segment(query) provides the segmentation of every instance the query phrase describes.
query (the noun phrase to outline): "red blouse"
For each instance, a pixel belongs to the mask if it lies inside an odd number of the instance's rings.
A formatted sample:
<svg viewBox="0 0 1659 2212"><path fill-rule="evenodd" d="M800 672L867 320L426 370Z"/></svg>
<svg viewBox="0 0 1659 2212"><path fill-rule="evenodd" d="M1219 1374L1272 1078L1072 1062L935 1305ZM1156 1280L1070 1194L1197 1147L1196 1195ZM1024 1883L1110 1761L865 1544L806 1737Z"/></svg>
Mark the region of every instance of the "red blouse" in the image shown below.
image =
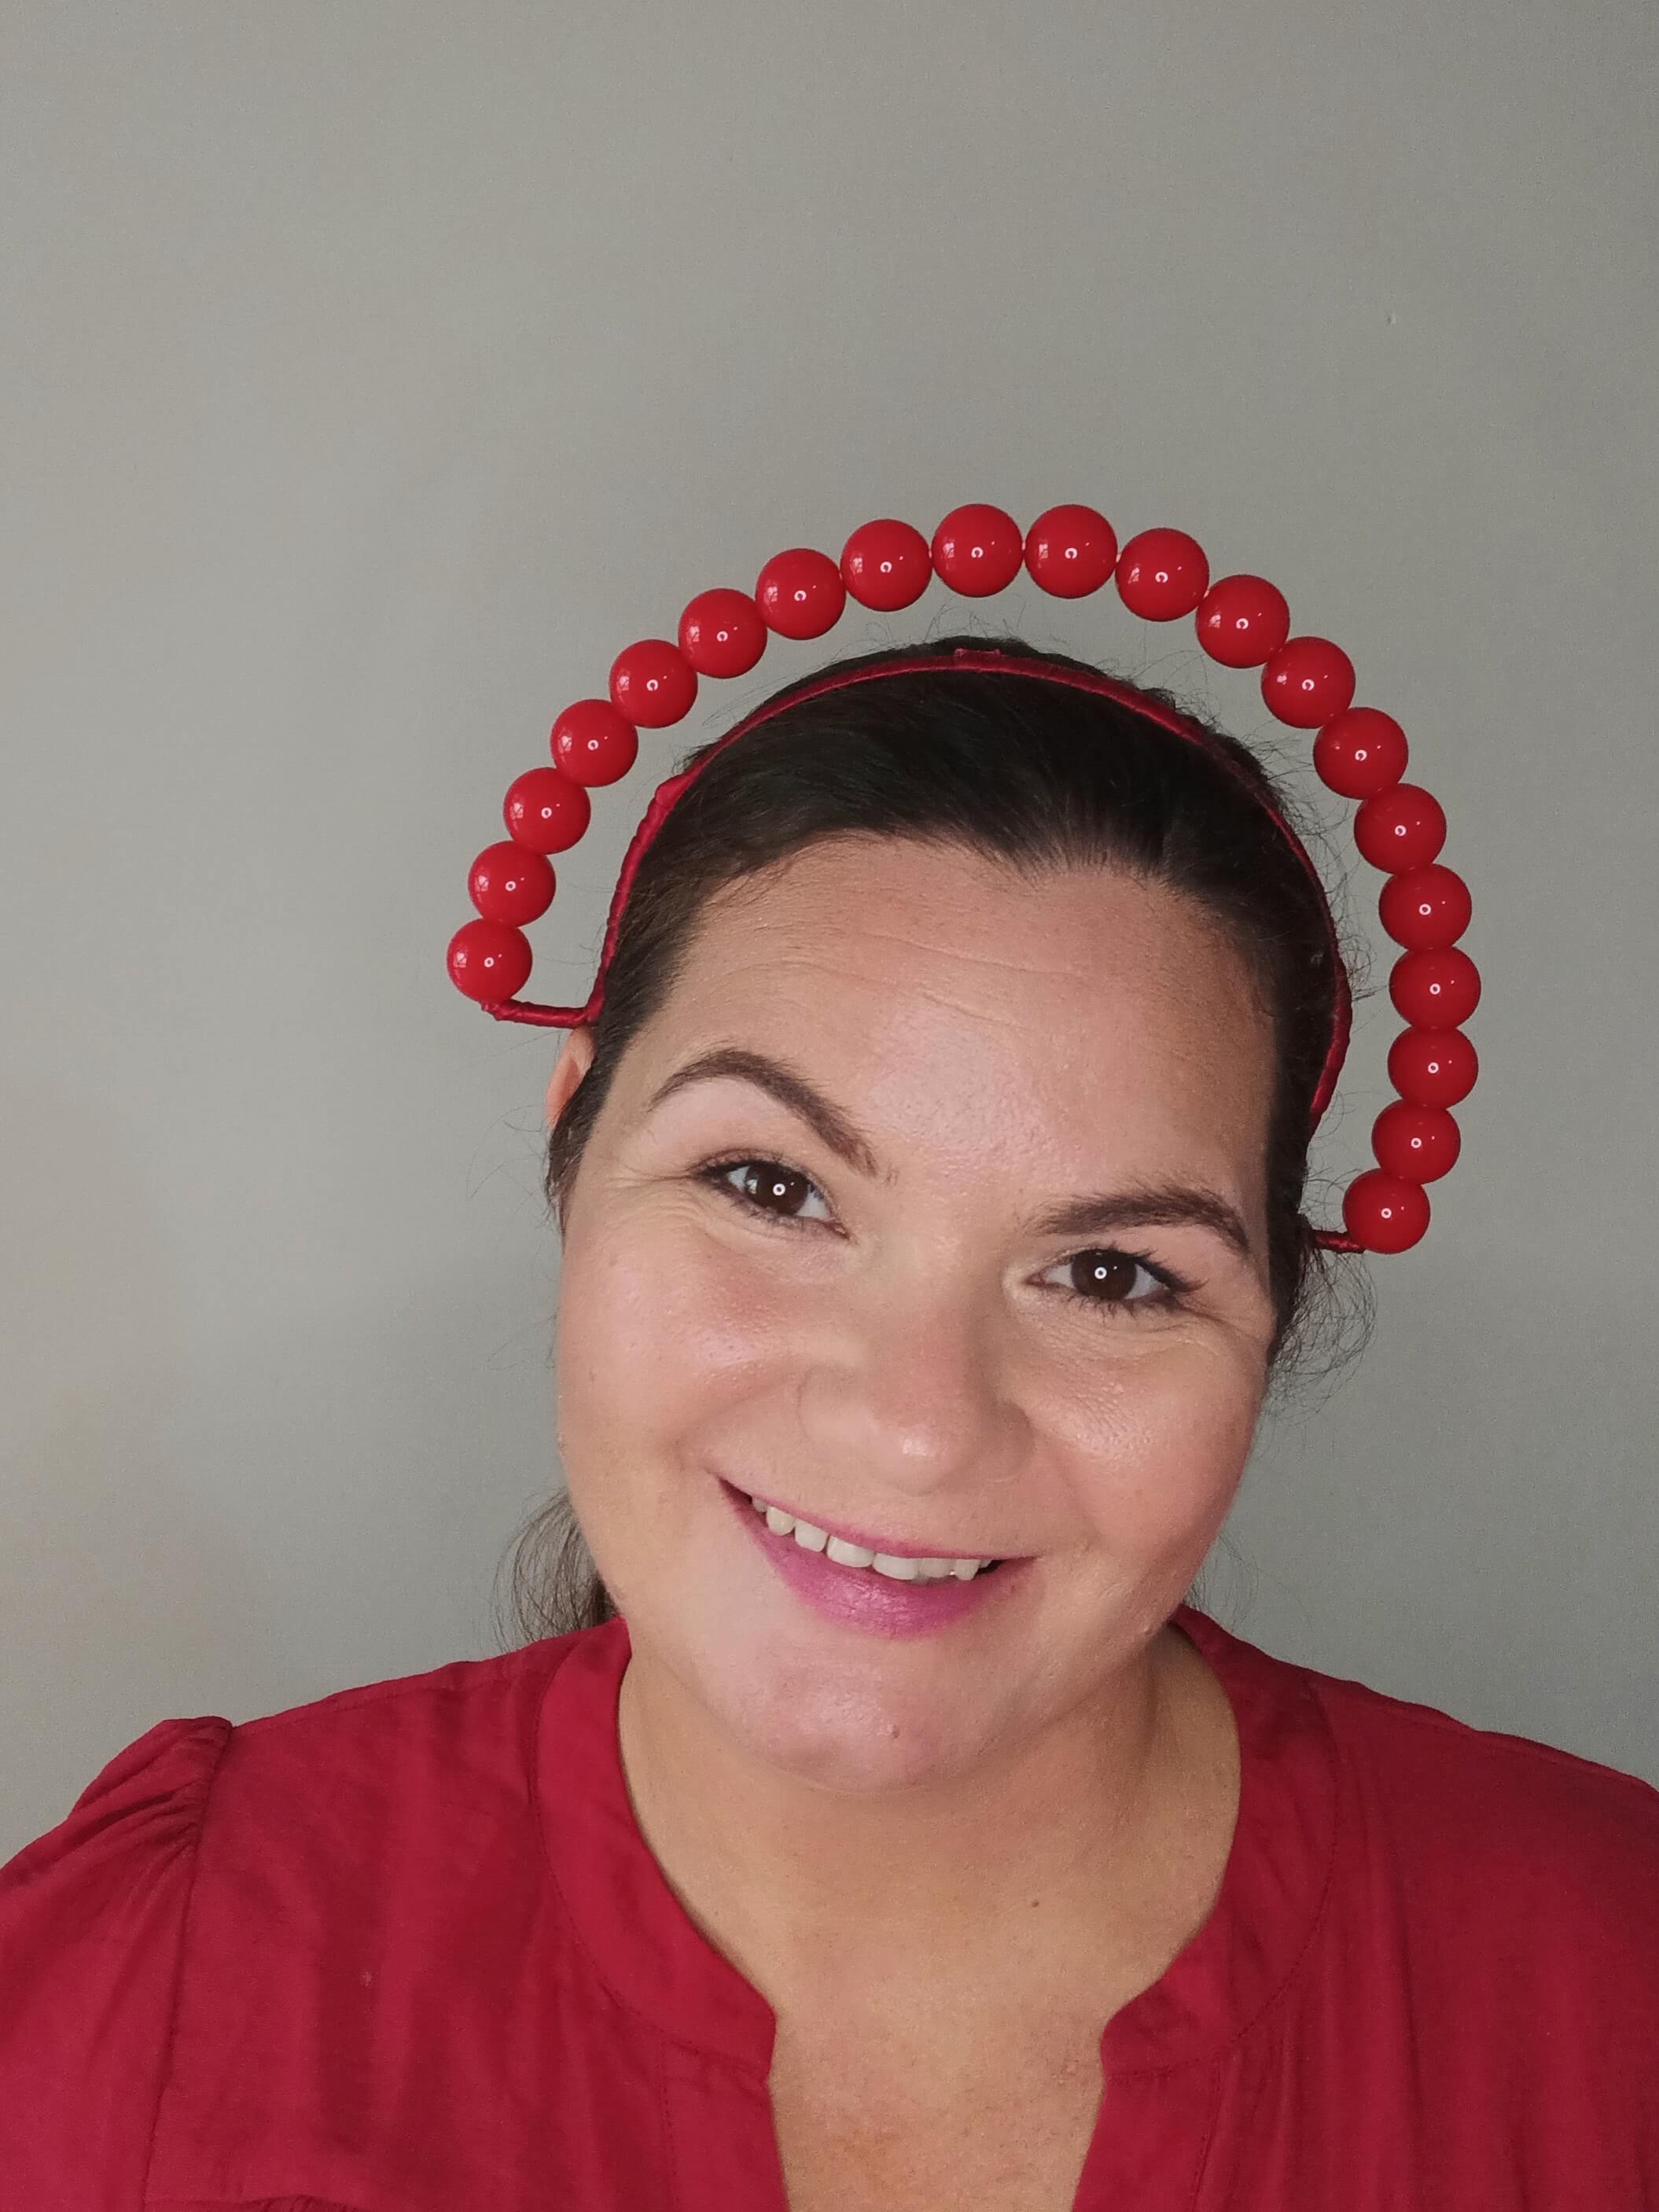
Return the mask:
<svg viewBox="0 0 1659 2212"><path fill-rule="evenodd" d="M0 1873L0 2203L9 2212L785 2212L767 2087L774 2015L679 1908L633 1820L618 1757L615 1709L629 1638L617 1621L503 1656L352 1691L243 1726L213 1718L163 1722L114 1759L66 1818ZM1186 1606L1175 1617L1224 1683L1243 1749L1239 1820L1215 1910L1163 1976L1104 2027L1102 2107L1074 2212L1609 2212L1659 2207L1659 1793L1633 1777L1276 1659Z"/></svg>

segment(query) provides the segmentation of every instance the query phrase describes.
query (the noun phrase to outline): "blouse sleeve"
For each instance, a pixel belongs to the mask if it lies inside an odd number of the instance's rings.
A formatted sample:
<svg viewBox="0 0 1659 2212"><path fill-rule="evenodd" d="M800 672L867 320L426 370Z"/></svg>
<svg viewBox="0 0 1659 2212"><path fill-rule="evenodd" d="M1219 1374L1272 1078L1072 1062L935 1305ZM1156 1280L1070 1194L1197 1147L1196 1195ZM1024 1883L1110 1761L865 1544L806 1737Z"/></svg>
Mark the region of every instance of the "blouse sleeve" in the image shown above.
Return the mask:
<svg viewBox="0 0 1659 2212"><path fill-rule="evenodd" d="M0 1870L0 2203L40 2212L138 2212L167 2066L183 1934L206 1801L231 1724L219 1717L164 1721L118 1754L85 1790L65 1819Z"/></svg>

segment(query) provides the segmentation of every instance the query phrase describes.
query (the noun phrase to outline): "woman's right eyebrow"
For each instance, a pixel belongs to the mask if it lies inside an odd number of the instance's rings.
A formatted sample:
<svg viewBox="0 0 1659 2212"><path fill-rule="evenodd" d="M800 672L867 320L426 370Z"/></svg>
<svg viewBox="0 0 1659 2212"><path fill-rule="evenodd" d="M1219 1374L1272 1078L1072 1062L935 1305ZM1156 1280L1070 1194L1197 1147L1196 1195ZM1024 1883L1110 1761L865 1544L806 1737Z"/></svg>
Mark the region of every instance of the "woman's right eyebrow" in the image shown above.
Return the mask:
<svg viewBox="0 0 1659 2212"><path fill-rule="evenodd" d="M648 1116L668 1097L695 1083L721 1079L744 1080L759 1087L808 1124L831 1153L871 1179L882 1173L873 1146L840 1108L829 1099L809 1078L789 1064L764 1053L733 1045L707 1050L672 1073L651 1096L645 1110Z"/></svg>
<svg viewBox="0 0 1659 2212"><path fill-rule="evenodd" d="M1246 1259L1253 1249L1246 1225L1238 1210L1218 1193L1204 1186L1176 1181L1081 1194L1050 1206L1030 1225L1038 1237L1080 1237L1152 1226L1191 1226L1211 1231ZM755 1085L807 1124L836 1157L872 1179L884 1176L873 1146L847 1115L799 1070L769 1054L745 1048L726 1046L708 1049L673 1071L653 1091L644 1111L648 1115L676 1092L702 1081L733 1079Z"/></svg>

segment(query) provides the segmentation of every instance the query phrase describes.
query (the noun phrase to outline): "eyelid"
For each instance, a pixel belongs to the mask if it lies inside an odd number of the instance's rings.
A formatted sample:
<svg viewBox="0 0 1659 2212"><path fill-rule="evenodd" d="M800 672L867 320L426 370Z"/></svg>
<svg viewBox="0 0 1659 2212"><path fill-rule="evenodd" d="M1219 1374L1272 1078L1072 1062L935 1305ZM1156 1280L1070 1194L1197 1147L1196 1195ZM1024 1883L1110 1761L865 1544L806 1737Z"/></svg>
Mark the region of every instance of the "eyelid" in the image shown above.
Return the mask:
<svg viewBox="0 0 1659 2212"><path fill-rule="evenodd" d="M705 1162L693 1172L696 1179L721 1192L752 1218L787 1233L797 1228L830 1225L767 1214L765 1209L748 1204L738 1191L718 1180L737 1165L763 1164L779 1167L799 1176L828 1203L828 1194L812 1175L774 1150L735 1152ZM1109 1310L1112 1305L1154 1308L1178 1304L1192 1294L1196 1285L1143 1252L1121 1243L1085 1245L1058 1255L1050 1267L1089 1252L1111 1252L1137 1262L1162 1285L1166 1297L1115 1302L1089 1299L1073 1290L1066 1294Z"/></svg>

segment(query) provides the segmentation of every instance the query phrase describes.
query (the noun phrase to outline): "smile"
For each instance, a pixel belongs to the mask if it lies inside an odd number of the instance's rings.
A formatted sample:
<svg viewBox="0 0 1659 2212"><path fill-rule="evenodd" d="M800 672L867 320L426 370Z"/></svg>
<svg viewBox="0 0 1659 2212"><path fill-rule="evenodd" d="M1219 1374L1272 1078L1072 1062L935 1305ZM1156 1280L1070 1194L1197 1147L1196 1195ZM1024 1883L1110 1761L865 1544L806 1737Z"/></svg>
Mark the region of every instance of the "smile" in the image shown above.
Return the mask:
<svg viewBox="0 0 1659 2212"><path fill-rule="evenodd" d="M871 1571L902 1582L970 1581L1000 1564L994 1559L915 1555L877 1550L836 1534L757 1496L739 1492L775 1537L792 1540L802 1550L823 1555L828 1561L854 1572Z"/></svg>
<svg viewBox="0 0 1659 2212"><path fill-rule="evenodd" d="M914 1638L949 1632L972 1615L1004 1613L1037 1564L1031 1557L984 1558L907 1552L869 1529L830 1529L718 1477L734 1521L771 1570L805 1607L840 1627L888 1638Z"/></svg>

